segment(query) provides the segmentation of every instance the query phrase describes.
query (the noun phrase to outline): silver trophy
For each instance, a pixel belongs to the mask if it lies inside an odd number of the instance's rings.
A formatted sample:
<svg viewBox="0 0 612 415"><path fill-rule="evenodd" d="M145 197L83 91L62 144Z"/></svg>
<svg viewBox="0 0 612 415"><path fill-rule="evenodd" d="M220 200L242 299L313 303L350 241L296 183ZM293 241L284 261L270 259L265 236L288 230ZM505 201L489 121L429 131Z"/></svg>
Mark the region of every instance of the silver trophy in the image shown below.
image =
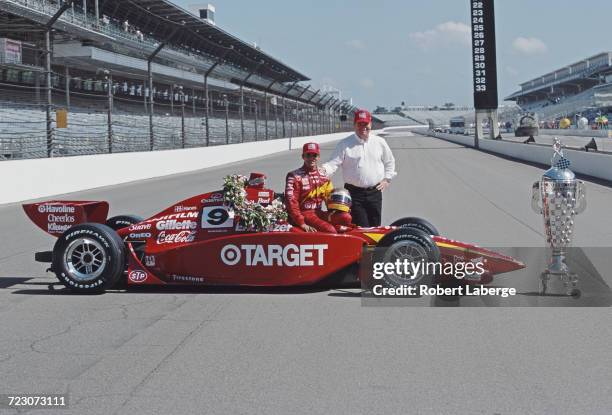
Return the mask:
<svg viewBox="0 0 612 415"><path fill-rule="evenodd" d="M542 293L545 295L549 279L555 275L563 282L568 295L578 295L577 284L578 279L577 275L571 272L565 261L566 249L571 244L574 225L574 216L584 211L586 207L585 187L584 182L575 178L575 174L569 169L570 161L564 157L561 143L559 139L555 137L553 147L554 152L551 162L551 168L544 173L540 181L534 183L532 187L532 208L535 212L543 215L547 242L552 249L552 255L547 268L541 275L542 283Z"/></svg>

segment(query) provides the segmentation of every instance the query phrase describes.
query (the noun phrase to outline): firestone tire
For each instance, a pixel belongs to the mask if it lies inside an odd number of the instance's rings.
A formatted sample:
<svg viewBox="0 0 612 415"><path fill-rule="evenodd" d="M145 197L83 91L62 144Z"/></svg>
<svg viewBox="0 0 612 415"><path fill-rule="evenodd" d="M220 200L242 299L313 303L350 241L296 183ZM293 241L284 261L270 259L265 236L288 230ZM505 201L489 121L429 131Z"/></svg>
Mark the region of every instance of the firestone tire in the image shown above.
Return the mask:
<svg viewBox="0 0 612 415"><path fill-rule="evenodd" d="M409 227L396 229L383 237L377 245L373 258L373 262L394 263L399 259L402 263L405 259L412 263L423 263L423 266L428 263L438 263L440 260L440 253L439 249L429 234L416 228ZM393 273L384 275L380 282L384 287L395 288L405 285L424 285L431 286L436 279L436 275L428 272L420 272L412 278L408 276L398 275Z"/></svg>
<svg viewBox="0 0 612 415"><path fill-rule="evenodd" d="M142 222L144 220L142 217L135 215L119 215L110 218L106 220L106 225L116 231L125 227ZM122 290L127 288L127 275L122 275L112 287L109 287L109 289ZM129 254L126 250L126 256ZM126 265L126 274L127 272L127 263Z"/></svg>
<svg viewBox="0 0 612 415"><path fill-rule="evenodd" d="M125 258L123 242L116 232L106 225L92 223L78 225L71 228L58 239L53 250L53 263L52 267L57 277L66 287L75 292L96 294L101 293L115 285L123 274L125 266Z"/></svg>
<svg viewBox="0 0 612 415"><path fill-rule="evenodd" d="M422 231L429 235L438 236L440 235L436 227L432 224L426 220L421 218L415 217L406 217L397 220L393 222L390 226L396 226L402 228L414 228Z"/></svg>
<svg viewBox="0 0 612 415"><path fill-rule="evenodd" d="M139 216L135 215L118 215L107 219L105 224L114 230L118 230L128 226L142 222L143 218Z"/></svg>

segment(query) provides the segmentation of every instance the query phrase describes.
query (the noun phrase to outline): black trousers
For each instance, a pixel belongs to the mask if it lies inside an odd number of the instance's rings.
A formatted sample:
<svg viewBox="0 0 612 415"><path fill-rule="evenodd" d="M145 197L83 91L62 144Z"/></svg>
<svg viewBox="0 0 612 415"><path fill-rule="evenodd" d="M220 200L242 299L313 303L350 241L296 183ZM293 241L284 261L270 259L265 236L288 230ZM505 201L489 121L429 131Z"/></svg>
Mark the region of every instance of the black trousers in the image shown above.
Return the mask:
<svg viewBox="0 0 612 415"><path fill-rule="evenodd" d="M373 187L369 188L361 188L349 184L345 184L345 188L349 191L352 199L351 216L352 214L353 223L362 227L373 227L381 225L382 197L382 192Z"/></svg>

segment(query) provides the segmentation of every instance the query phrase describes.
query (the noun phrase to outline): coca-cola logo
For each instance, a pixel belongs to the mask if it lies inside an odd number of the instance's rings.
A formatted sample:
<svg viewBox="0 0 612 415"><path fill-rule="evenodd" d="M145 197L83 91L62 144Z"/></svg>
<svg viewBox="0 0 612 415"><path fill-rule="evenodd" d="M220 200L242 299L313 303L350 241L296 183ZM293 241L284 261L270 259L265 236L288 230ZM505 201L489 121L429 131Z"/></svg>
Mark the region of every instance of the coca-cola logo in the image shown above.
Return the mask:
<svg viewBox="0 0 612 415"><path fill-rule="evenodd" d="M183 243L187 243L195 241L196 231L183 231L176 233L168 233L165 231L161 231L157 237L157 244L164 244Z"/></svg>
<svg viewBox="0 0 612 415"><path fill-rule="evenodd" d="M141 283L145 281L147 277L147 274L143 271L139 270L135 270L130 272L128 276L130 281L134 282L135 283Z"/></svg>

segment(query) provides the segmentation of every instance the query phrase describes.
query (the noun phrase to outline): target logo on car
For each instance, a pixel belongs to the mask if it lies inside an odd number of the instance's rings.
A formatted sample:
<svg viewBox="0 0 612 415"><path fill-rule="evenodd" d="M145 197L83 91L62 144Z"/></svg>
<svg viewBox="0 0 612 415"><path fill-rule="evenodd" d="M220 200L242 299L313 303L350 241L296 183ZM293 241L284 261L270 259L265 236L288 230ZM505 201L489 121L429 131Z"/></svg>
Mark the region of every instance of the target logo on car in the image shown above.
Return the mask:
<svg viewBox="0 0 612 415"><path fill-rule="evenodd" d="M283 266L290 267L305 266L324 265L324 258L325 252L328 248L328 244L317 244L299 245L295 244L281 245L272 244L268 245L245 244L239 245L230 244L223 247L220 252L220 259L226 265L233 266L241 264L248 266Z"/></svg>
<svg viewBox="0 0 612 415"><path fill-rule="evenodd" d="M140 283L144 282L147 278L147 273L141 270L135 270L130 272L128 276L129 280L135 283Z"/></svg>

